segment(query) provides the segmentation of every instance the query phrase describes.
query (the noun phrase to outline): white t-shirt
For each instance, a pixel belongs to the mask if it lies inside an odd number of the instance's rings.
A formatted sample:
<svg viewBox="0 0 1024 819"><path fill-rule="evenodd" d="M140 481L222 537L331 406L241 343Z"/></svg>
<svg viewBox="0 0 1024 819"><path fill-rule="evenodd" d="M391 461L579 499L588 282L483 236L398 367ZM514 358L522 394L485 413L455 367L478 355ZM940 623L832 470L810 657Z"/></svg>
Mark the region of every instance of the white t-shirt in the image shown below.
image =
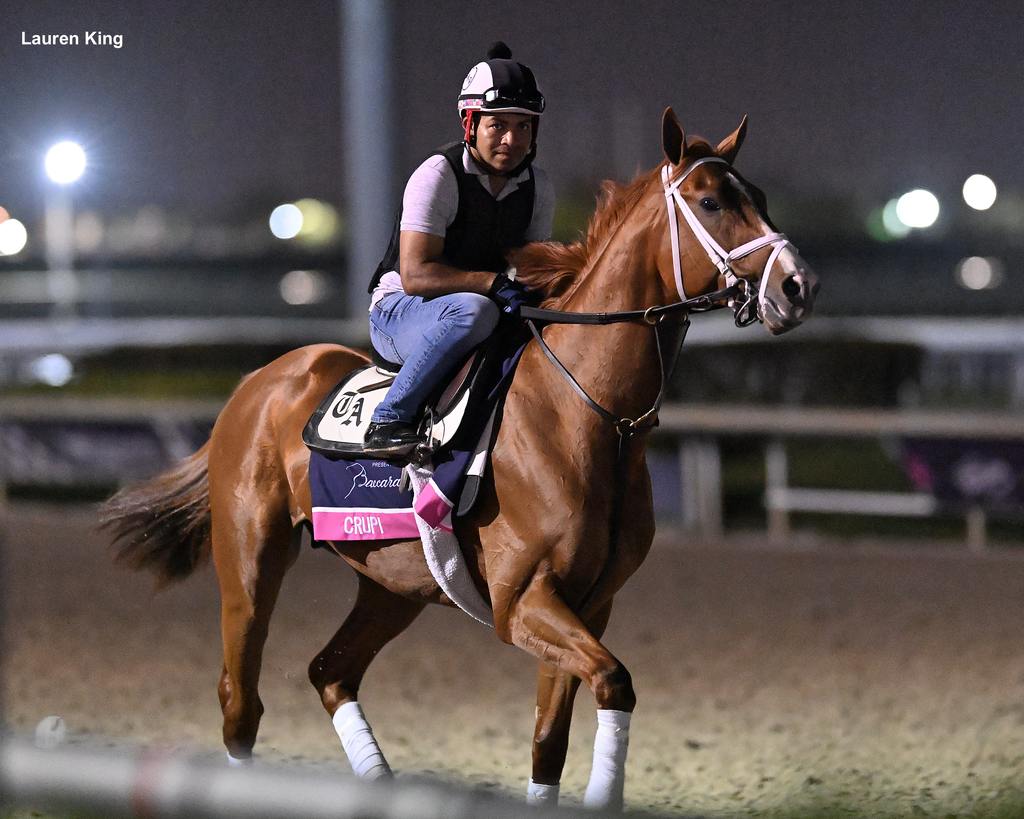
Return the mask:
<svg viewBox="0 0 1024 819"><path fill-rule="evenodd" d="M400 231L416 231L445 238L447 228L454 222L458 209L458 184L455 174L444 155L433 155L425 160L409 178L404 192ZM534 164L533 169L535 190L532 217L525 234L526 242L549 240L553 220L555 199L552 185L546 173ZM404 292L398 271L389 271L382 276L371 297L370 309L385 295L394 292ZM490 193L487 173L476 164L467 148L463 150L463 167L466 173L476 175L481 185ZM510 195L529 179L529 168L518 175L510 178L495 199L499 202Z"/></svg>

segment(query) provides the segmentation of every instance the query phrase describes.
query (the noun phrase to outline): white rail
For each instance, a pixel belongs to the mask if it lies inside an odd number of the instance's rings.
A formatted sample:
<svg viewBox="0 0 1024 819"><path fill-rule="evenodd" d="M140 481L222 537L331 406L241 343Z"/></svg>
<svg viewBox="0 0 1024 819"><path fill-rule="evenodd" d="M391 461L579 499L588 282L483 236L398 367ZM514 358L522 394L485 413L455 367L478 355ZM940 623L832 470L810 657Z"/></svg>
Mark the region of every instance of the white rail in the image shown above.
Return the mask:
<svg viewBox="0 0 1024 819"><path fill-rule="evenodd" d="M726 436L756 436L768 439L765 454L765 503L770 538L781 542L791 534L790 513L795 511L869 515L930 516L939 510L938 501L930 495L920 493L872 492L789 486L788 459L783 438L881 438L899 436L944 439L1000 440L1024 441L1024 414L972 411L822 408L693 404L665 406L660 415L660 432L678 438L680 445L683 523L706 537L716 538L722 534L722 495L719 438ZM983 550L987 539L985 509L974 505L966 513L966 541L971 550Z"/></svg>
<svg viewBox="0 0 1024 819"><path fill-rule="evenodd" d="M266 817L282 819L420 819L517 819L537 812L519 801L424 781L363 782L349 775L297 771L263 765L241 770L179 754L142 749L133 753L68 746L43 750L24 740L8 739L0 743L0 807L26 807L62 811L85 811L102 817L155 817L181 819L220 819ZM564 808L557 816L600 819L602 813Z"/></svg>
<svg viewBox="0 0 1024 819"><path fill-rule="evenodd" d="M681 487L681 510L684 525L711 539L723 532L720 437L749 436L765 439L765 503L770 537L781 541L790 534L790 512L803 511L848 514L923 516L934 514L940 508L933 497L916 493L884 493L790 486L784 438L883 438L891 436L1024 441L1024 414L999 412L785 407L769 406L679 404L662 407L657 434L678 440ZM174 422L214 420L222 402L68 398L48 400L33 398L0 398L0 425L3 420L149 421L169 453L181 448L174 440ZM986 537L986 510L976 507L967 511L967 541L972 548L983 548ZM4 468L0 457L0 503L4 488Z"/></svg>

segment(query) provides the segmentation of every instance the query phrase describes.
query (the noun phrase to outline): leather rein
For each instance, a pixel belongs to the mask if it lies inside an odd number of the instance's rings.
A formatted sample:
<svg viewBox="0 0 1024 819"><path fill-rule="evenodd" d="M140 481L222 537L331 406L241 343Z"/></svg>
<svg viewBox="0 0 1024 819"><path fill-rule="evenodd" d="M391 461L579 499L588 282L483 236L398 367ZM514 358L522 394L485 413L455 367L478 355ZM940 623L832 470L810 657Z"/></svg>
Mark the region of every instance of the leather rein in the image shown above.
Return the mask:
<svg viewBox="0 0 1024 819"><path fill-rule="evenodd" d="M633 311L586 313L545 309L525 306L520 309L520 314L547 358L590 408L613 426L621 437L630 437L643 429L655 425L657 412L661 406L668 382L675 367L689 324L689 313L694 312L705 312L726 307L726 300L734 299L740 288L732 285L721 290L668 305ZM596 402L579 383L548 345L537 325L560 324L605 325L616 323L632 323L651 327L655 332L660 374L660 384L658 394L651 408L637 418L620 418ZM659 329L666 318L673 318L680 329L679 338L670 358L666 359Z"/></svg>

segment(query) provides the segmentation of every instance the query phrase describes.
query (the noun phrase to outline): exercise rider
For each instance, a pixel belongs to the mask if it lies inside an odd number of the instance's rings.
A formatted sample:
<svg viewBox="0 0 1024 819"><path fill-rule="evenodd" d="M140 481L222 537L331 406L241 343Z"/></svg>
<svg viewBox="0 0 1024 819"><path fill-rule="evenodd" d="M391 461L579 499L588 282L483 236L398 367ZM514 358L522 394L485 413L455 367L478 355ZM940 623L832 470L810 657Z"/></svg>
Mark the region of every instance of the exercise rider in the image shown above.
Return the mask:
<svg viewBox="0 0 1024 819"><path fill-rule="evenodd" d="M414 171L407 184L391 243L371 282L370 338L378 354L402 367L386 396L373 413L363 446L368 456L391 457L405 455L426 439L417 429L418 418L430 394L461 359L494 331L502 310L513 313L529 299L526 289L506 276L505 250L549 238L555 197L547 175L533 164L539 119L545 104L531 69L511 59L509 48L500 42L491 47L486 60L475 65L465 79L458 102L463 129L463 140L438 149Z"/></svg>

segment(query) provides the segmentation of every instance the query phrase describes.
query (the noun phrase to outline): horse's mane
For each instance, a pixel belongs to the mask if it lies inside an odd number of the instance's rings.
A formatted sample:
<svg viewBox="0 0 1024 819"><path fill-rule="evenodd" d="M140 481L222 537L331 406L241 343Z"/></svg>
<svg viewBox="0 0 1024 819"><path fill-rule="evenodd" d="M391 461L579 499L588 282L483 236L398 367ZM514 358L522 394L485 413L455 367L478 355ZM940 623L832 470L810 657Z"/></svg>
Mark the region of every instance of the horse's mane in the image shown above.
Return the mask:
<svg viewBox="0 0 1024 819"><path fill-rule="evenodd" d="M516 278L528 287L540 291L546 306L556 307L586 266L592 255L619 226L640 200L648 186L660 172L660 165L649 171L641 171L630 183L622 184L608 179L602 183L597 207L589 222L585 236L580 240L566 244L555 242L532 243L514 252L511 258L517 269ZM691 138L687 143L687 155L702 156L714 154L710 144L699 138Z"/></svg>
<svg viewBox="0 0 1024 819"><path fill-rule="evenodd" d="M557 302L576 280L592 255L621 223L640 200L658 170L654 169L637 175L630 183L622 184L607 179L602 183L597 207L589 221L586 233L580 240L566 244L555 242L531 243L513 253L512 258L517 270L516 278L528 287L541 291L544 302Z"/></svg>

